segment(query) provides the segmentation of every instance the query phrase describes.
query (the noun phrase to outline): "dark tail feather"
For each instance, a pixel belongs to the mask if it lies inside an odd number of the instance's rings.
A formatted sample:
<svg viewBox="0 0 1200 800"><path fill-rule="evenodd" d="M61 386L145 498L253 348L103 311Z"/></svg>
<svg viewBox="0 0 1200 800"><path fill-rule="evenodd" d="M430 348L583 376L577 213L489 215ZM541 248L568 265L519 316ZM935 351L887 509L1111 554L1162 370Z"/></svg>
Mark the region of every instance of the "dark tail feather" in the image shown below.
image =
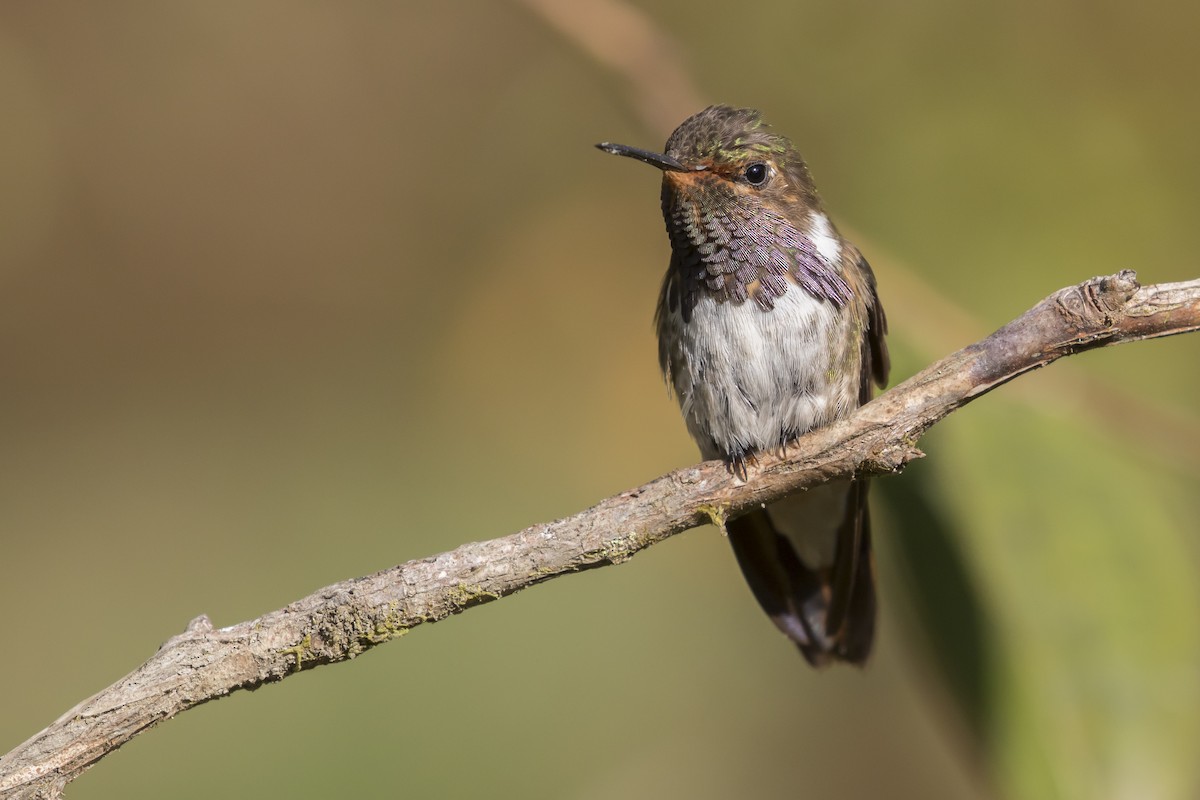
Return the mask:
<svg viewBox="0 0 1200 800"><path fill-rule="evenodd" d="M837 530L833 564L814 566L806 565L787 536L777 530L765 510L756 510L726 523L736 558L755 597L777 627L793 641L810 664L819 667L837 660L862 665L869 656L874 638L876 607L865 481L858 480L849 483L845 515Z"/></svg>

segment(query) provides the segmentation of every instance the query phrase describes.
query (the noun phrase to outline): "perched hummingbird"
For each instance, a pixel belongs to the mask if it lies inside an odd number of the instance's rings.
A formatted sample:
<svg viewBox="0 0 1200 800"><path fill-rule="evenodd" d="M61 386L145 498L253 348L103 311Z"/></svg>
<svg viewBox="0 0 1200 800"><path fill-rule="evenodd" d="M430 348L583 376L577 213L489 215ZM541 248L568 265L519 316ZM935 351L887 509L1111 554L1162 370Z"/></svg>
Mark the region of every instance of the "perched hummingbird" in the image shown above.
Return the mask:
<svg viewBox="0 0 1200 800"><path fill-rule="evenodd" d="M663 171L661 202L672 252L656 312L660 366L676 395L689 431L706 459L720 458L741 475L758 452L778 450L801 434L844 417L871 397L873 384L885 385L889 369L885 320L871 268L856 248L842 239L824 211L805 162L788 139L772 132L756 110L714 105L688 118L671 135L662 154L610 143L596 145L604 151L642 161ZM818 667L837 659L862 665L872 648L876 608L865 479L843 479L801 492L728 521L727 530L737 559L755 597L780 630L793 640L809 663Z"/></svg>

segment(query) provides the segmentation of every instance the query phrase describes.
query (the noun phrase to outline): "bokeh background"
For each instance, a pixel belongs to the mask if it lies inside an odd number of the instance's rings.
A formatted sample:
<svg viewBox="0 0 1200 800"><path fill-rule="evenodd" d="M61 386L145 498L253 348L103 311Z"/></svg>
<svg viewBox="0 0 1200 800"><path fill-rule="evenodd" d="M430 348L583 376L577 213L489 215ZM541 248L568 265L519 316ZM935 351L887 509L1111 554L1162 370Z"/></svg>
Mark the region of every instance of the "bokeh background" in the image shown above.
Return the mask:
<svg viewBox="0 0 1200 800"><path fill-rule="evenodd" d="M5 609L0 674L0 753L132 669L200 612L222 626L254 617L326 584L568 514L696 458L657 373L650 319L667 254L654 172L591 149L604 139L657 148L676 122L711 101L755 106L802 146L834 218L872 260L891 321L895 381L1002 324L1054 289L1129 267L1148 283L1196 278L1200 231L1198 7L1179 3L747 2L705 9L689 2L140 2L0 4L0 605ZM854 797L1189 798L1198 792L1200 499L1200 336L1091 352L1015 382L951 417L922 442L930 457L875 489L883 636L868 668L810 672L756 608L718 531L698 528L617 567L569 577L416 632L353 661L194 709L133 741L71 786L72 798L266 796L606 798Z"/></svg>

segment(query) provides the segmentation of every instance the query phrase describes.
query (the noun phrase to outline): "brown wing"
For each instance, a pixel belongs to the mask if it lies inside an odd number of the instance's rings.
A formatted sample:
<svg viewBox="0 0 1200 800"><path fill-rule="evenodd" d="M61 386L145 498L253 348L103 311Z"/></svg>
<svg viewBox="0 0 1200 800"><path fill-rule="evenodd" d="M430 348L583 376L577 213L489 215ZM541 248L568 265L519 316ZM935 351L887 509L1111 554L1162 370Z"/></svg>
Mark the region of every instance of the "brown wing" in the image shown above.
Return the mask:
<svg viewBox="0 0 1200 800"><path fill-rule="evenodd" d="M863 663L870 652L874 637L876 604L874 584L874 569L867 498L869 483L866 479L853 479L850 484L845 515L838 530L834 563L830 579L829 600L825 620L827 634L837 642L837 656L845 660L859 664Z"/></svg>
<svg viewBox="0 0 1200 800"><path fill-rule="evenodd" d="M839 531L826 625L830 633L841 631L844 626L860 628L868 633L865 648L869 651L874 625L874 586L871 549L868 498L869 480L854 480L845 518ZM890 359L885 338L887 330L886 316L878 296L875 277L869 264L858 250L847 244L849 256L856 259L862 296L865 306L865 325L860 354L859 404L864 404L872 398L874 386L885 387L890 369ZM870 625L860 618L869 607Z"/></svg>
<svg viewBox="0 0 1200 800"><path fill-rule="evenodd" d="M842 498L844 512L837 530L836 551L832 565L822 566L806 564L791 538L779 530L767 510L759 509L727 522L730 543L743 573L757 601L779 629L793 641L810 665L821 667L838 660L860 665L868 658L874 637L876 605L864 482L855 480L836 488ZM802 530L828 509L812 507L812 497L793 498L788 511L799 517L791 519L790 528ZM776 505L770 509L778 517Z"/></svg>
<svg viewBox="0 0 1200 800"><path fill-rule="evenodd" d="M795 643L806 660L813 666L824 666L832 660L831 644L824 630L824 583L818 570L810 569L800 561L786 537L776 531L765 510L756 510L726 522L728 537L741 570L757 601L779 630Z"/></svg>
<svg viewBox="0 0 1200 800"><path fill-rule="evenodd" d="M864 299L867 303L866 326L863 339L861 367L862 373L860 396L860 404L869 401L872 395L872 385L882 388L886 386L890 369L890 359L885 338L887 331L886 315L878 296L875 277L872 269L867 261L858 250L847 244L852 250L852 255L856 257L865 288Z"/></svg>

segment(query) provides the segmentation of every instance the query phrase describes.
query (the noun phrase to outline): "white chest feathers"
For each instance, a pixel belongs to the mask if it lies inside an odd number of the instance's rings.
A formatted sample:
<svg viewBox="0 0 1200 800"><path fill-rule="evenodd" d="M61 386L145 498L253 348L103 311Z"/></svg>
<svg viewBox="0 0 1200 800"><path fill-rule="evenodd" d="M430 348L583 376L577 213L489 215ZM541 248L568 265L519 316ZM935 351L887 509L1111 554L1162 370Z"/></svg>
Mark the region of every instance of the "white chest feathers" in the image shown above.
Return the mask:
<svg viewBox="0 0 1200 800"><path fill-rule="evenodd" d="M671 378L690 432L706 458L730 457L775 447L817 426L824 425L854 407L857 375L846 376L849 315L827 301L818 301L794 285L766 312L751 301L737 305L705 296L698 300L686 325L677 315L667 323L675 340Z"/></svg>

